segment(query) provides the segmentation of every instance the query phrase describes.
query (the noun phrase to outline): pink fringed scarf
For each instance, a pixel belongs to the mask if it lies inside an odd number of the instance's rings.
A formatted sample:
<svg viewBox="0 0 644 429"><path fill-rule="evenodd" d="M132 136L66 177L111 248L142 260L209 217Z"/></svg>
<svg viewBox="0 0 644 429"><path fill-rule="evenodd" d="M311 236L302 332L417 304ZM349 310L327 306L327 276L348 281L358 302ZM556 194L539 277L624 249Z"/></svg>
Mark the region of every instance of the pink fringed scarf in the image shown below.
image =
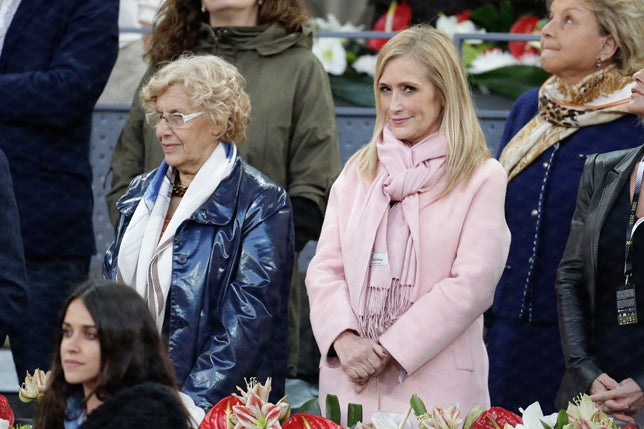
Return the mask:
<svg viewBox="0 0 644 429"><path fill-rule="evenodd" d="M363 336L376 339L410 307L418 281L417 255L419 251L419 231L420 193L432 190L437 194L440 190L438 184L444 176L445 162L447 151L447 137L441 133L432 134L413 146L409 146L397 139L386 126L377 147L381 167L367 192L364 205L355 208L359 211L350 226L355 232L351 254L358 256L356 264L347 268L354 272L346 278L362 279L358 314Z"/></svg>

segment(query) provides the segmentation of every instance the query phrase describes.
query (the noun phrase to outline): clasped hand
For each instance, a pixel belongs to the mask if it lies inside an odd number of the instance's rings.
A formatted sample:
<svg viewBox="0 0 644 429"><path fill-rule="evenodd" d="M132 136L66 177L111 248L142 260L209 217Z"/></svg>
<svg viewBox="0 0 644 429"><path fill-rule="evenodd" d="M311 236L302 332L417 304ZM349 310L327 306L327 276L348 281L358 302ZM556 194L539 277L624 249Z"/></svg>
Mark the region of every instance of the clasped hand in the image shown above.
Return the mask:
<svg viewBox="0 0 644 429"><path fill-rule="evenodd" d="M379 344L371 339L361 337L351 331L346 331L338 336L334 343L334 347L344 372L352 382L356 384L356 392L360 393L364 390L368 382L382 373L391 359L391 355Z"/></svg>
<svg viewBox="0 0 644 429"><path fill-rule="evenodd" d="M596 405L600 409L613 417L629 423L635 423L632 415L644 408L644 393L638 384L631 378L627 378L619 383L605 373L601 373L592 383L590 389L590 398Z"/></svg>

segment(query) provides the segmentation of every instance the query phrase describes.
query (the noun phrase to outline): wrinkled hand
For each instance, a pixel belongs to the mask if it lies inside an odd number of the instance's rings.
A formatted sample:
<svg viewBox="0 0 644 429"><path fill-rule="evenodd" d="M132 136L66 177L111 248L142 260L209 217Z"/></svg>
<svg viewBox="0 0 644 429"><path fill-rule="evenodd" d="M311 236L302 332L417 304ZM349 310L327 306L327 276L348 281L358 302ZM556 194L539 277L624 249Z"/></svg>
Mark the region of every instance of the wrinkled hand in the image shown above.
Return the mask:
<svg viewBox="0 0 644 429"><path fill-rule="evenodd" d="M346 331L338 336L334 343L334 347L343 370L352 382L357 384L356 391L361 392L370 380L380 375L392 358L383 347L371 339L363 338L350 331Z"/></svg>
<svg viewBox="0 0 644 429"><path fill-rule="evenodd" d="M589 391L590 395L598 393L607 391L615 388L618 386L618 382L610 377L606 373L602 373L593 381L590 387Z"/></svg>
<svg viewBox="0 0 644 429"><path fill-rule="evenodd" d="M591 385L591 394L590 398L601 410L615 418L622 420L629 423L635 423L632 415L644 408L644 393L638 384L631 378L627 378L619 383L615 383L614 387L607 390L601 391L594 393ZM613 380L606 375L607 379Z"/></svg>

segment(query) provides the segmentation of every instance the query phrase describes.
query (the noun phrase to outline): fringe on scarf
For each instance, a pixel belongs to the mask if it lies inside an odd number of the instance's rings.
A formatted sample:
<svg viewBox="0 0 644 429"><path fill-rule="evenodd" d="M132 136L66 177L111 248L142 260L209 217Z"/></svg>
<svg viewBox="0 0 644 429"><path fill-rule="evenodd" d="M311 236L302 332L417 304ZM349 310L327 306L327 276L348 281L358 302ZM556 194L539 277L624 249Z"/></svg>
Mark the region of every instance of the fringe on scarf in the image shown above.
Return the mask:
<svg viewBox="0 0 644 429"><path fill-rule="evenodd" d="M365 297L365 315L358 316L363 336L377 341L380 335L387 329L407 311L412 304L411 297L413 289L412 285L401 285L398 279L393 278L391 287L383 288L368 286Z"/></svg>

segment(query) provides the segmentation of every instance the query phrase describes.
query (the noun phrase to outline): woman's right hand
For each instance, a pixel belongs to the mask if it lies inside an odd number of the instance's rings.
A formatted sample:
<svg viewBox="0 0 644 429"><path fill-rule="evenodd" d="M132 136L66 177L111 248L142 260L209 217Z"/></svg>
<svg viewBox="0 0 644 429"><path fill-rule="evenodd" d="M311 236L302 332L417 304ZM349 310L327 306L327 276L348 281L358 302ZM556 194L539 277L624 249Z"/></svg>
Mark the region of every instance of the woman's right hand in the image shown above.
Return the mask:
<svg viewBox="0 0 644 429"><path fill-rule="evenodd" d="M334 348L340 361L343 370L350 380L358 385L356 389L358 392L362 391L367 382L372 378L376 377L383 371L390 359L390 356L384 348L371 339L363 338L351 331L346 331L338 336L334 343Z"/></svg>
<svg viewBox="0 0 644 429"><path fill-rule="evenodd" d="M590 395L614 389L618 385L617 381L613 379L605 373L602 373L593 381L589 389Z"/></svg>

